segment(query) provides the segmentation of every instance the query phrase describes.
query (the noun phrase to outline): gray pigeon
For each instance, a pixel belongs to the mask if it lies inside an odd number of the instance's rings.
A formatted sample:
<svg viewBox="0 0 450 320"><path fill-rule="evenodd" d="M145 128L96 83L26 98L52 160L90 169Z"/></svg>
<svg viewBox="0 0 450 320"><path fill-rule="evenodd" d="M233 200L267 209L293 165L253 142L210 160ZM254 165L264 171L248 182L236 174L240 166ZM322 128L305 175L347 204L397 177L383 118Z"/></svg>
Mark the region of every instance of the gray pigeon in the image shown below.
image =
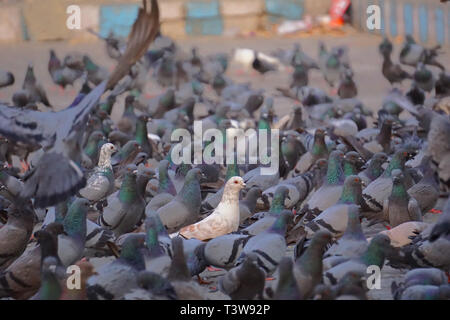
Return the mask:
<svg viewBox="0 0 450 320"><path fill-rule="evenodd" d="M324 210L336 203L341 195L343 189L344 179L345 179L344 172L342 167L342 163L344 156L343 152L338 150L334 150L330 155L328 160L328 164L327 173L323 185L313 193L307 202L310 209L315 209Z"/></svg>
<svg viewBox="0 0 450 320"><path fill-rule="evenodd" d="M401 171L396 169L392 172L393 178L393 185L391 195L384 201L383 208L384 219L393 227L395 227L405 222L412 221L422 221L422 213L418 204L417 201L408 194L405 184L405 178Z"/></svg>
<svg viewBox="0 0 450 320"><path fill-rule="evenodd" d="M23 84L21 90L13 95L12 99L14 103L17 107L25 107L26 105L35 103L39 102L43 104L48 107L52 107L43 88L37 81L35 76L34 71L33 65L29 64L27 70Z"/></svg>
<svg viewBox="0 0 450 320"><path fill-rule="evenodd" d="M412 299L427 300L435 298L442 299L446 298L442 293L447 292L447 299L450 297L450 288L440 287L441 285L448 286L446 273L441 270L434 268L418 268L407 272L404 277L404 281L400 283L393 281L391 285L391 290L394 300L410 300Z"/></svg>
<svg viewBox="0 0 450 320"><path fill-rule="evenodd" d="M144 260L141 249L143 249L144 242L144 238L137 235L132 235L126 239L122 246L119 258L96 269L96 274L90 277L87 282L87 296L89 300L115 300L120 299L131 290L138 287L137 279L139 271L144 270L145 266Z"/></svg>
<svg viewBox="0 0 450 320"><path fill-rule="evenodd" d="M18 208L13 204L11 204L7 210L8 218L7 222L0 230L0 243L2 243L0 250L0 271L4 270L17 258L23 253L27 245L33 230L34 222L34 212L26 207Z"/></svg>
<svg viewBox="0 0 450 320"><path fill-rule="evenodd" d="M353 271L358 273L362 276L367 276L367 266L376 265L381 269L390 250L392 250L389 237L383 234L377 234L371 241L366 251L361 255L336 265L324 273L324 284L337 284L348 272Z"/></svg>
<svg viewBox="0 0 450 320"><path fill-rule="evenodd" d="M12 85L15 81L14 75L10 72L2 70L0 70L0 88L1 88Z"/></svg>
<svg viewBox="0 0 450 320"><path fill-rule="evenodd" d="M87 212L89 208L89 201L85 199L76 199L70 206L66 215L63 221L64 230L66 234L62 234L58 236L58 255L62 263L66 267L73 264L82 258L85 246L87 230L86 219Z"/></svg>
<svg viewBox="0 0 450 320"><path fill-rule="evenodd" d="M118 150L114 145L110 143L105 143L101 148L99 160L98 165L94 170L93 174L88 178L86 187L85 187L79 191L80 195L88 200L96 202L105 198L109 195L114 191L114 175L111 163L111 155Z"/></svg>
<svg viewBox="0 0 450 320"><path fill-rule="evenodd" d="M128 165L126 168L127 172L125 176L120 189L108 197L107 200L108 205L104 209L102 214L99 218L99 224L113 231L116 236L133 231L138 223L144 215L145 201L142 197L139 191L136 179L137 177L137 169L135 165Z"/></svg>
<svg viewBox="0 0 450 320"><path fill-rule="evenodd" d="M251 300L257 297L261 300L265 282L265 272L258 266L258 257L256 253L250 252L245 257L243 263L228 271L219 281L219 287L221 291L230 296L232 300Z"/></svg>
<svg viewBox="0 0 450 320"><path fill-rule="evenodd" d="M368 246L368 242L365 236L364 236L360 221L359 212L359 208L355 205L350 205L348 212L348 218L347 227L342 237L325 252L323 261L324 269L326 270L330 268L338 262L341 262L360 255L366 251Z"/></svg>
<svg viewBox="0 0 450 320"><path fill-rule="evenodd" d="M328 243L331 241L332 237L328 231L320 230L313 237L310 244L305 251L295 262L293 269L294 276L299 290L301 299L307 299L312 296L315 286L322 282L322 256Z"/></svg>
<svg viewBox="0 0 450 320"><path fill-rule="evenodd" d="M272 299L279 300L301 300L301 294L295 279L293 272L293 260L289 257L284 257L280 262L278 268L279 280L275 291Z"/></svg>
<svg viewBox="0 0 450 320"><path fill-rule="evenodd" d="M389 255L388 260L388 264L395 268L404 268L408 269L417 268L438 268L447 272L450 270L450 258L447 253L450 247L449 235L450 207L450 201L447 202L442 214L436 222L414 237L411 243L405 246L398 248L397 251Z"/></svg>
<svg viewBox="0 0 450 320"><path fill-rule="evenodd" d="M228 269L234 267L244 247L248 241L252 237L248 235L236 234L228 234L213 239L207 242L204 251L205 258L208 264L219 268L223 268Z"/></svg>
<svg viewBox="0 0 450 320"><path fill-rule="evenodd" d="M292 213L286 210L280 213L278 217L271 227L267 230L258 234L250 239L245 245L241 254L237 261L237 265L241 264L248 253L252 252L256 253L258 257L257 261L260 268L261 268L268 274L272 273L276 268L279 262L285 254L286 249L285 232L286 234L287 225L292 218Z"/></svg>
<svg viewBox="0 0 450 320"><path fill-rule="evenodd" d="M189 171L186 176L184 185L175 198L174 198L168 203L157 210L162 222L170 234L177 231L183 227L191 224L198 220L201 203L200 182L199 182L203 175L200 169L194 168Z"/></svg>

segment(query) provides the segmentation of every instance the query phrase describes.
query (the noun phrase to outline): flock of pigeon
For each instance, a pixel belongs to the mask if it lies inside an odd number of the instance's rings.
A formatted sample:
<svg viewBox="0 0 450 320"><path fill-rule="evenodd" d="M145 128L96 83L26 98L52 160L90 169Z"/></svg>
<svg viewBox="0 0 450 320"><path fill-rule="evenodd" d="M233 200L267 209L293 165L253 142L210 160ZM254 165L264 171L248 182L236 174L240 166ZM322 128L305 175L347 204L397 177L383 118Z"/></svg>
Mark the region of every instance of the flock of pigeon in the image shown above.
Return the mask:
<svg viewBox="0 0 450 320"><path fill-rule="evenodd" d="M408 36L400 51L400 66L391 60L393 45L385 38L378 49L384 60L381 72L391 84L411 79L411 89L405 93L395 87L388 93L375 116L359 98L346 47L328 49L320 43L318 60L308 57L297 44L292 50L279 50L271 54L277 62L293 68L291 87L278 89L280 94L292 99L292 110L288 116L276 118L273 98L248 84L235 83L225 75L230 60L226 53L202 57L195 48L187 54L173 41L159 32L159 10L156 0L144 1L127 43L111 35L104 39L109 56L117 61L117 68L111 73L86 55L69 54L62 61L51 50L48 68L53 82L63 88L82 81L83 86L73 103L61 111L41 111L53 107L29 65L21 90L0 107L0 299L209 299L209 287L203 271L226 270L218 280L217 290L232 299L368 299L370 268L388 266L406 271L402 283L392 282L392 298L397 299L450 299L450 203L448 196L450 181L450 76L437 60L439 48L425 48ZM194 120L202 121L202 128L279 130L279 171L270 175L262 174L263 164L175 164L171 156L173 130L181 128L191 131ZM278 64L255 51L250 66L259 73L277 72ZM318 69L332 89L333 95L308 85L309 69ZM117 96L125 96L125 108L122 116L116 123L110 118ZM159 96L147 100L142 92L149 81L166 88ZM81 270L79 286L67 286L72 264ZM15 83L12 73L0 71L0 88ZM201 116L194 109L199 102L209 107L208 114ZM367 230L378 224L387 229L369 236ZM106 262L95 267L90 261L97 257L106 257ZM422 218L434 213L438 215L431 224ZM203 94L207 89L215 94L211 97ZM403 69L415 67L412 75ZM275 277L277 286L267 286Z"/></svg>

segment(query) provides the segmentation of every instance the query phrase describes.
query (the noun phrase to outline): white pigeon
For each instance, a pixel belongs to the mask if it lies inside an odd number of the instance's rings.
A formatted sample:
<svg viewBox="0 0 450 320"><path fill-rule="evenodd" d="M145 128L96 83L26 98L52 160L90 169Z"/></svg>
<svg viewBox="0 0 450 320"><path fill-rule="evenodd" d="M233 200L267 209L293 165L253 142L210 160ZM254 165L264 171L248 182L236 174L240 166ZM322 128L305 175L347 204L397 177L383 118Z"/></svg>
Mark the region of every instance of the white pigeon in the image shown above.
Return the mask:
<svg viewBox="0 0 450 320"><path fill-rule="evenodd" d="M180 235L188 239L193 238L201 240L213 239L219 236L227 234L231 232L236 232L238 229L240 219L239 200L239 191L246 186L243 179L238 176L234 176L227 181L221 201L213 213L204 219L194 224L185 227L180 230Z"/></svg>

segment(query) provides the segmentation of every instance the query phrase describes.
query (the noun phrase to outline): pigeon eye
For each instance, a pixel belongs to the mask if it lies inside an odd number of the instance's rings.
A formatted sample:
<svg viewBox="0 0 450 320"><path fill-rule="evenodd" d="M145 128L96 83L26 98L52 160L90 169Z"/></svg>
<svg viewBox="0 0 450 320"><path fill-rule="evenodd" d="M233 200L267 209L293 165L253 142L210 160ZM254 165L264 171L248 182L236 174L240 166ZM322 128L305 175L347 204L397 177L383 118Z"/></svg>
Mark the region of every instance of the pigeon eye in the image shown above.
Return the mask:
<svg viewBox="0 0 450 320"><path fill-rule="evenodd" d="M233 182L236 184L238 184L238 181L236 180Z"/></svg>

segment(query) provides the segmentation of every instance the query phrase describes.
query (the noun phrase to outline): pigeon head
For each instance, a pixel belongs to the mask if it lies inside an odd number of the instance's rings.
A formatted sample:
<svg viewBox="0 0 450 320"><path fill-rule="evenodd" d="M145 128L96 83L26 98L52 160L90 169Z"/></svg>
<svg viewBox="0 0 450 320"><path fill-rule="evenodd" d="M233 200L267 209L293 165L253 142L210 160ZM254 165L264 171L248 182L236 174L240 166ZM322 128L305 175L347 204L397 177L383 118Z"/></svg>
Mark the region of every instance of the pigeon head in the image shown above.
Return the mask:
<svg viewBox="0 0 450 320"><path fill-rule="evenodd" d="M146 163L149 158L148 154L144 152L139 152L134 159L133 162L134 165L139 166L140 164L144 164L146 167Z"/></svg>
<svg viewBox="0 0 450 320"><path fill-rule="evenodd" d="M244 268L252 266L253 267L259 267L258 262L258 257L256 253L252 251L252 252L247 253L244 260L243 265Z"/></svg>
<svg viewBox="0 0 450 320"><path fill-rule="evenodd" d="M345 180L343 190L340 198L339 203L356 204L358 204L361 199L362 195L362 182L360 178L356 175L349 175Z"/></svg>
<svg viewBox="0 0 450 320"><path fill-rule="evenodd" d="M344 172L346 176L350 175L357 174L359 170L362 166L365 163L363 159L358 153L354 151L350 151L345 154L344 159Z"/></svg>
<svg viewBox="0 0 450 320"><path fill-rule="evenodd" d="M285 186L281 185L276 189L269 212L274 213L279 213L285 209L285 200L286 198L290 199L289 193L289 189Z"/></svg>
<svg viewBox="0 0 450 320"><path fill-rule="evenodd" d="M200 181L205 178L205 176L201 170L200 168L193 168L188 171L185 178L185 181L189 181L190 182L196 180L196 181Z"/></svg>
<svg viewBox="0 0 450 320"><path fill-rule="evenodd" d="M374 155L370 161L380 165L386 162L388 159L387 155L383 152L381 152L374 154Z"/></svg>
<svg viewBox="0 0 450 320"><path fill-rule="evenodd" d="M328 165L328 160L323 158L321 158L316 161L314 165L315 165L317 169L326 169Z"/></svg>
<svg viewBox="0 0 450 320"><path fill-rule="evenodd" d="M145 264L141 249L144 248L145 238L137 234L130 234L125 240L122 246L119 258L124 261L127 262L135 267L139 270L145 269Z"/></svg>
<svg viewBox="0 0 450 320"><path fill-rule="evenodd" d="M351 151L346 153L344 159L349 162L355 165L360 166L364 164L364 160L363 159L358 153L354 151Z"/></svg>
<svg viewBox="0 0 450 320"><path fill-rule="evenodd" d="M239 191L244 188L245 188L246 185L243 179L239 176L233 176L235 177L231 177L227 182L225 188L229 190Z"/></svg>
<svg viewBox="0 0 450 320"><path fill-rule="evenodd" d="M394 250L390 243L390 239L387 235L383 234L377 234L371 241L366 251L361 258L362 262L366 264L367 266L372 265L376 265L381 268L384 263L386 255L390 253Z"/></svg>
<svg viewBox="0 0 450 320"><path fill-rule="evenodd" d="M118 151L117 147L114 144L110 143L105 143L101 148L101 153L105 155L111 156L113 154Z"/></svg>
<svg viewBox="0 0 450 320"><path fill-rule="evenodd" d="M136 177L138 172L137 167L137 166L133 164L130 164L126 166L126 173L127 175Z"/></svg>
<svg viewBox="0 0 450 320"><path fill-rule="evenodd" d="M379 52L384 55L385 54L389 54L391 53L393 49L393 45L392 44L386 36L380 44L379 47Z"/></svg>
<svg viewBox="0 0 450 320"><path fill-rule="evenodd" d="M409 152L402 148L398 150L397 150L394 155L391 159L388 166L383 174L386 177L391 177L392 175L392 171L396 169L404 170L405 163L409 157Z"/></svg>
<svg viewBox="0 0 450 320"><path fill-rule="evenodd" d="M56 235L63 234L65 233L64 228L64 227L61 223L55 222L53 222L49 224L44 229L47 234ZM38 230L40 231L36 231L34 235L37 239L39 239L43 236L42 235L41 231L44 231L42 230Z"/></svg>
<svg viewBox="0 0 450 320"><path fill-rule="evenodd" d="M248 191L246 195L246 198L252 198L256 199L262 196L262 189L256 186L252 186Z"/></svg>

